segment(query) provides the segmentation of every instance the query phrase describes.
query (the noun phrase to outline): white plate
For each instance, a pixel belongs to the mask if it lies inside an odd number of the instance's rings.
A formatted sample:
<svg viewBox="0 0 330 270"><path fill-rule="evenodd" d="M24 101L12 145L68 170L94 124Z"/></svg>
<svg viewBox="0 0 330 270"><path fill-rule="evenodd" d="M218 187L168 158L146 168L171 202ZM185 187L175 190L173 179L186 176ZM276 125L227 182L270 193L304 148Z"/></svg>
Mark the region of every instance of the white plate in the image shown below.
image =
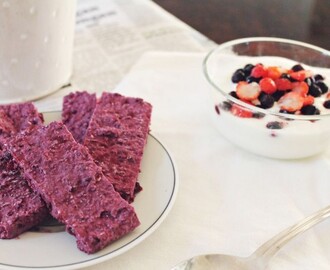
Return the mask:
<svg viewBox="0 0 330 270"><path fill-rule="evenodd" d="M158 228L169 212L174 202L178 187L178 177L173 160L168 151L160 141L150 134L143 157L141 172L139 180L143 188L142 192L138 194L133 204L141 223L141 225L129 234L115 242L96 254L88 255L77 249L76 242L74 237L65 232L27 232L23 234L16 239L6 240L0 240L0 269L75 269L92 265L102 262L125 252L142 241ZM44 113L46 122L59 119L60 115L58 113Z"/></svg>

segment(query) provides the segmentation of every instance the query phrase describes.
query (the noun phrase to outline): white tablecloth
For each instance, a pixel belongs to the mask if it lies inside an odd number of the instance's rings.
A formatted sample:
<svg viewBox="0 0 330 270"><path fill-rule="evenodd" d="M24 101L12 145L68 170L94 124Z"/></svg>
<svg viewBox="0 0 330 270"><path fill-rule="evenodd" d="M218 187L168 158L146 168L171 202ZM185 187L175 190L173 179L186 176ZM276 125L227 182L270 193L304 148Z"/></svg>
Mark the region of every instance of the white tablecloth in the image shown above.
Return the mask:
<svg viewBox="0 0 330 270"><path fill-rule="evenodd" d="M330 152L326 151L323 155L308 159L293 161L272 160L243 151L222 138L212 124L209 114L213 107L208 101L208 86L202 74L202 54L153 52L144 55L118 87L117 91L127 95L141 97L153 104L152 133L167 145L177 164L180 181L180 187L174 207L166 219L156 231L142 243L125 253L113 259L86 269L95 270L107 269L126 270L166 270L180 261L194 255L206 253L224 253L247 256L263 243L277 233L309 214L330 203ZM271 269L330 269L330 222L326 221L292 242L275 257Z"/></svg>

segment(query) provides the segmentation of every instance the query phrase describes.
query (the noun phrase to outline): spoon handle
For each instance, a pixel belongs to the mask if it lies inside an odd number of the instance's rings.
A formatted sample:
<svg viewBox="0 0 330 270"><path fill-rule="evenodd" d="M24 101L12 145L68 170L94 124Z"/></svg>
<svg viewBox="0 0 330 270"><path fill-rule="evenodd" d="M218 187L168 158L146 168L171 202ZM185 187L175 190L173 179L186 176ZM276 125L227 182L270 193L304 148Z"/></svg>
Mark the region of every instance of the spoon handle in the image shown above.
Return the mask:
<svg viewBox="0 0 330 270"><path fill-rule="evenodd" d="M293 238L298 235L302 233L324 220L330 216L330 205L320 210L305 218L296 224L281 232L277 235L268 241L260 247L253 253L252 257L257 257L259 262L266 265L273 256L288 242Z"/></svg>

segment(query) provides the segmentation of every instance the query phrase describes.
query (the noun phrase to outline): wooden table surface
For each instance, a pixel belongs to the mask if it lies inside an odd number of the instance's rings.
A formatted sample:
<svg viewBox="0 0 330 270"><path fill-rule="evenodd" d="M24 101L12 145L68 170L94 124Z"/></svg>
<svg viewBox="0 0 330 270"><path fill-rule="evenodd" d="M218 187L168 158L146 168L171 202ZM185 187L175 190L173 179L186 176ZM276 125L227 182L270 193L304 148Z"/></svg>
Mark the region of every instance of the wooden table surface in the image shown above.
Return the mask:
<svg viewBox="0 0 330 270"><path fill-rule="evenodd" d="M330 0L153 0L158 4L168 11L212 40L219 43L238 38L257 36L266 36L286 38L307 42L324 48L330 50Z"/></svg>

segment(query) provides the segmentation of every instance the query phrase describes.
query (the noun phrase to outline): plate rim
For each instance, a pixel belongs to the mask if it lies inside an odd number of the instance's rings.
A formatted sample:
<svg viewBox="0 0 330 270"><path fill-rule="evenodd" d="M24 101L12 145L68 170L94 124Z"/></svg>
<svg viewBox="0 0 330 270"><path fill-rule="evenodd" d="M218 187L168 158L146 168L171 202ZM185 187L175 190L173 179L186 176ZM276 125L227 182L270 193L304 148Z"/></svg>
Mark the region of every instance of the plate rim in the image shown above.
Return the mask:
<svg viewBox="0 0 330 270"><path fill-rule="evenodd" d="M154 135L149 132L148 137L150 136L162 148L169 160L172 168L173 174L173 187L170 195L165 207L154 222L142 232L138 234L135 238L108 253L93 258L78 262L59 265L49 266L19 266L0 262L0 267L4 267L3 270L26 270L39 269L37 270L45 269L66 270L77 269L94 265L98 264L111 259L120 255L135 247L152 234L162 223L170 212L173 206L177 196L179 184L179 180L177 168L176 163L172 155L164 143ZM53 111L48 113L54 113Z"/></svg>

